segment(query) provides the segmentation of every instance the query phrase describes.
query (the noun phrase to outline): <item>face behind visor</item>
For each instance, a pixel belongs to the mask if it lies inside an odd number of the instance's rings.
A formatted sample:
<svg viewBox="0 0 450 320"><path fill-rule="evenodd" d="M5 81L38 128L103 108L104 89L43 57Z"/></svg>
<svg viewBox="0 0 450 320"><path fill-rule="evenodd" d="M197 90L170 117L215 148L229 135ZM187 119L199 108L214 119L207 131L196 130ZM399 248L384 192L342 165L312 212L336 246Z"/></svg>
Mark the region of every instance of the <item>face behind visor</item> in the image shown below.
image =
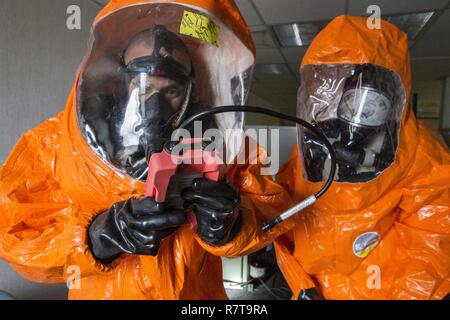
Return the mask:
<svg viewBox="0 0 450 320"><path fill-rule="evenodd" d="M175 49L173 43L177 39L170 39L169 31L161 27L156 31L154 53L150 56L139 57L131 61L123 67L124 73L123 95L113 119L117 150L114 159L118 164L134 177L142 179L146 172L146 162L151 152L161 147L163 143L169 139L173 130L177 127L184 117L189 106L192 89L192 80L185 67L173 59L169 53Z"/></svg>

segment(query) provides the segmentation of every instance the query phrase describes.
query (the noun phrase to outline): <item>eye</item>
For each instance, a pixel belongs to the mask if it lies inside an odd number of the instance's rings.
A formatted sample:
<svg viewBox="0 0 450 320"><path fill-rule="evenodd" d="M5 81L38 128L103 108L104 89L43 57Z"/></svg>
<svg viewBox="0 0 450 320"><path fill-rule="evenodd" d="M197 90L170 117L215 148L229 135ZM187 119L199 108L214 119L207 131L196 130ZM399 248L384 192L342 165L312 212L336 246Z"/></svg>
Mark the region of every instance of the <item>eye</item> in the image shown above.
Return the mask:
<svg viewBox="0 0 450 320"><path fill-rule="evenodd" d="M180 90L176 88L169 88L165 93L165 95L166 97L171 99L179 97L181 94L181 90Z"/></svg>

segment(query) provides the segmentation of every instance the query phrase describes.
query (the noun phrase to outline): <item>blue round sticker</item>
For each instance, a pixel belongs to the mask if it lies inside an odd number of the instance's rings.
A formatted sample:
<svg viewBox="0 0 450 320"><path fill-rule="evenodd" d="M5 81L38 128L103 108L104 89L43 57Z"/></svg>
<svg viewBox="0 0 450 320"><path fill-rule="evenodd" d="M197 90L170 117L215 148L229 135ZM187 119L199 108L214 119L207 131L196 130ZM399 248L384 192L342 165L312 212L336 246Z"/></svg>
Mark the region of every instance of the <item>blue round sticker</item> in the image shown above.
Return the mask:
<svg viewBox="0 0 450 320"><path fill-rule="evenodd" d="M353 250L354 254L358 257L363 258L367 257L372 250L377 246L380 240L380 235L376 232L367 232L357 237L353 244Z"/></svg>

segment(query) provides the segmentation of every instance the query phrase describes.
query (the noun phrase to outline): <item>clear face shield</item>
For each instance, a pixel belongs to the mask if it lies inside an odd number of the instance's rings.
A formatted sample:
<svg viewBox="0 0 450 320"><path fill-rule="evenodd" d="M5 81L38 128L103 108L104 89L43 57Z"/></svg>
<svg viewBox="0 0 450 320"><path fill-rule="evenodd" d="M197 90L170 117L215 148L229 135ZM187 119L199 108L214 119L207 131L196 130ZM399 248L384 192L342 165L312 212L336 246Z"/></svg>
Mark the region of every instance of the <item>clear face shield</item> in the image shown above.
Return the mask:
<svg viewBox="0 0 450 320"><path fill-rule="evenodd" d="M112 122L116 126L112 129L117 135L115 140L116 148L114 158L116 163L121 167L138 170L130 173L140 179L146 173L145 162L153 150L159 149L164 142L170 139L172 131L177 127L187 111L190 101L192 90L192 77L181 64L168 56L164 57L155 51L151 56L140 57L123 66L124 71L123 96L120 101Z"/></svg>
<svg viewBox="0 0 450 320"><path fill-rule="evenodd" d="M95 26L90 51L83 62L78 92L78 116L80 129L87 142L97 155L121 172L138 180L146 180L148 157L151 152L161 148L164 142L170 139L173 132L184 119L207 109L223 105L244 104L247 98L254 61L253 53L224 24L198 9L177 4L144 4L119 10L104 18ZM225 137L228 129L243 129L244 119L242 114L222 114L202 121L202 129L219 128ZM214 42L193 36L184 31L187 15L191 19L192 15L215 26Z"/></svg>
<svg viewBox="0 0 450 320"><path fill-rule="evenodd" d="M374 179L393 163L398 145L399 132L405 98L405 90L398 75L391 71L381 67L367 64L363 65L307 65L302 70L302 86L299 92L298 114L301 118L310 122L323 131L332 143L336 152L338 165L336 180L340 182L366 182ZM330 160L327 152L315 136L307 130L299 129L299 139L306 173L309 180L315 182L323 181L330 169Z"/></svg>

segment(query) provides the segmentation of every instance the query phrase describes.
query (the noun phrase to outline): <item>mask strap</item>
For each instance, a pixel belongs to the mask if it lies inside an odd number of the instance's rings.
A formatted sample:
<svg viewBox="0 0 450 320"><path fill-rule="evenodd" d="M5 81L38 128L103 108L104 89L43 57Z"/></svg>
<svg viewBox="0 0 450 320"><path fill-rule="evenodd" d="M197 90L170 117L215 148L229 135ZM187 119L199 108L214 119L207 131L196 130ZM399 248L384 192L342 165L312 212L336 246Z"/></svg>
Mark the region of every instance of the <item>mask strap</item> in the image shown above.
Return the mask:
<svg viewBox="0 0 450 320"><path fill-rule="evenodd" d="M181 108L178 118L174 125L174 127L178 127L181 122L183 119L189 104L191 99L192 89L193 87L192 80L189 80L188 83L186 91L186 97Z"/></svg>

